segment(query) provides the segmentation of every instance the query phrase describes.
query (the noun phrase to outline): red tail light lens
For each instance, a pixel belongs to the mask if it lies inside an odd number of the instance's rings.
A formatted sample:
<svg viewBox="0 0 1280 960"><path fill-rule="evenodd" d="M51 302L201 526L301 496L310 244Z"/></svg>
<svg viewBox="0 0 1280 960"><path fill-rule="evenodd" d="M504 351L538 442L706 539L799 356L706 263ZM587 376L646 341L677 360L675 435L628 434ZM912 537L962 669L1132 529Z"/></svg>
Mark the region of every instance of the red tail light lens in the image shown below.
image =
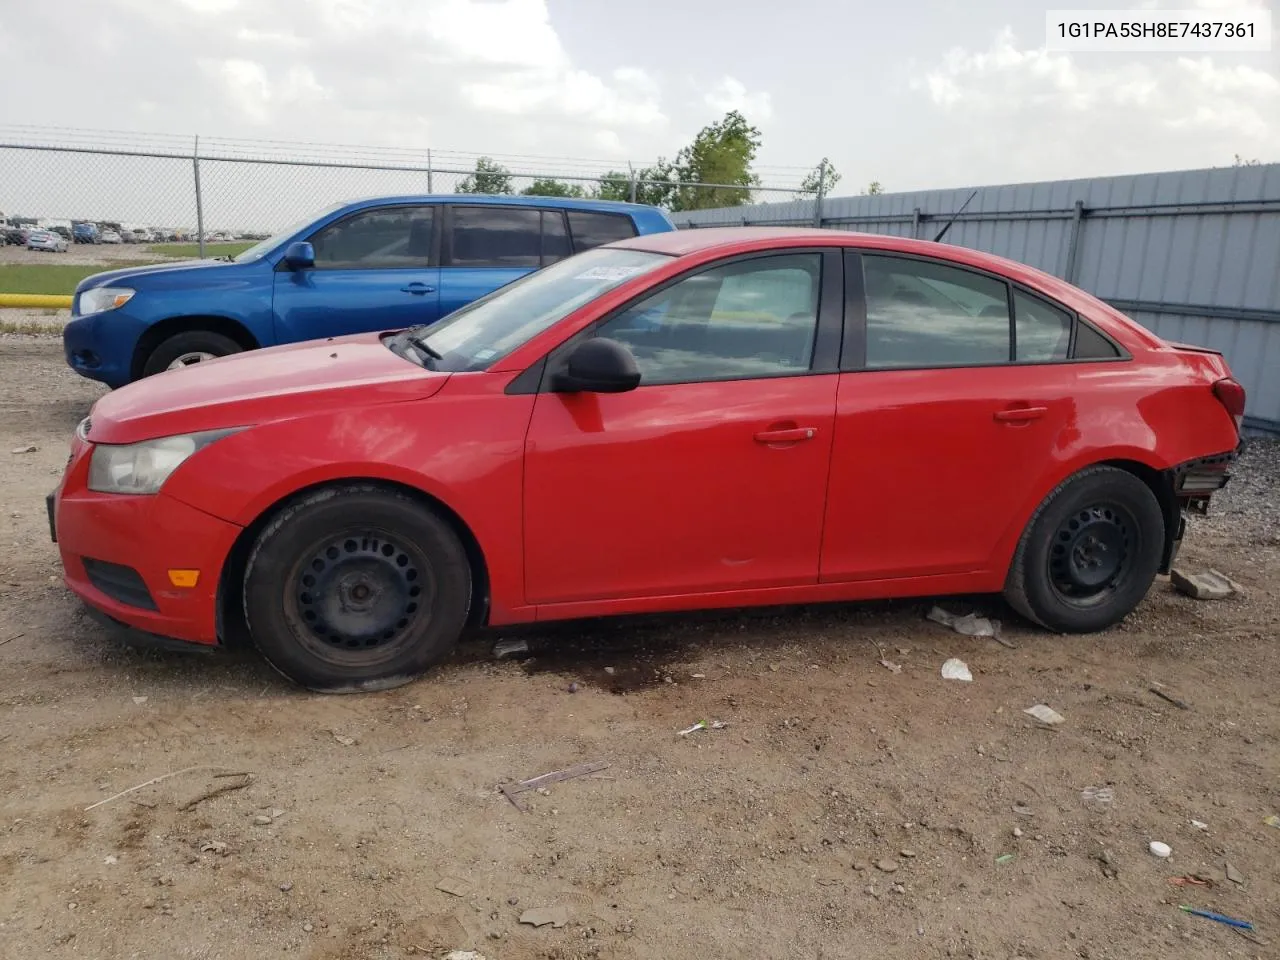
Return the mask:
<svg viewBox="0 0 1280 960"><path fill-rule="evenodd" d="M1225 378L1216 381L1213 385L1213 393L1235 420L1238 428L1242 425L1246 402L1246 392L1243 386L1233 378Z"/></svg>

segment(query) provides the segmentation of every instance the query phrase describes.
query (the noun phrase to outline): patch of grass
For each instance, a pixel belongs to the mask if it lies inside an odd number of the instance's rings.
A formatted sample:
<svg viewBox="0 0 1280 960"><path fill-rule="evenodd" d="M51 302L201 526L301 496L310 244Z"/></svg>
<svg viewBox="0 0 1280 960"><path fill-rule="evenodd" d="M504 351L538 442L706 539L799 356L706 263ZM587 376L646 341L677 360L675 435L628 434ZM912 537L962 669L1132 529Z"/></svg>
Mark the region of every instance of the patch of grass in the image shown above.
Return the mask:
<svg viewBox="0 0 1280 960"><path fill-rule="evenodd" d="M106 265L42 264L12 264L0 265L0 293L66 295L71 295L79 282L89 276L115 268L139 266L153 261L119 262Z"/></svg>
<svg viewBox="0 0 1280 960"><path fill-rule="evenodd" d="M6 320L0 317L0 334L51 335L62 334L63 324L51 322L42 322L38 320L29 318L16 321Z"/></svg>
<svg viewBox="0 0 1280 960"><path fill-rule="evenodd" d="M145 252L158 254L165 257L180 258L199 258L199 246L195 243L158 243L147 246ZM237 242L211 243L205 243L205 257L235 256L254 245L255 241L235 241Z"/></svg>

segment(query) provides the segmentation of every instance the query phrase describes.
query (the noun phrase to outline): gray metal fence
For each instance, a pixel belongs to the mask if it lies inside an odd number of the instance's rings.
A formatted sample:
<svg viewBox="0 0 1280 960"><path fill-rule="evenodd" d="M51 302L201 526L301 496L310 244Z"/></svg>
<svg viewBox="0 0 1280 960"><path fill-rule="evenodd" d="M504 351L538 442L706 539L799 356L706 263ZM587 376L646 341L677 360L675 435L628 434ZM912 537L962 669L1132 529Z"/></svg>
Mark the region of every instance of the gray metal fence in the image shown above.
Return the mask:
<svg viewBox="0 0 1280 960"><path fill-rule="evenodd" d="M729 225L802 225L931 239L962 206L944 241L1018 260L1059 276L1102 298L1165 338L1220 349L1249 393L1247 425L1254 430L1280 434L1280 163L1117 177L892 194L769 203L675 214L678 227Z"/></svg>

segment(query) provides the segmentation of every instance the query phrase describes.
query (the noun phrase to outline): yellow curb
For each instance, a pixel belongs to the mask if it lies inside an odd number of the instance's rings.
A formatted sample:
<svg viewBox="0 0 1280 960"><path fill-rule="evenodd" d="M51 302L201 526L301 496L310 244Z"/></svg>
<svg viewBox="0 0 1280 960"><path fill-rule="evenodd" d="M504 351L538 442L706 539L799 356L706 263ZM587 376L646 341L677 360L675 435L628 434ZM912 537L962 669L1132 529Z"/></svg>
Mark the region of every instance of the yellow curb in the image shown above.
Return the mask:
<svg viewBox="0 0 1280 960"><path fill-rule="evenodd" d="M69 295L13 294L0 293L0 308L8 307L13 308L71 308L73 301L73 296Z"/></svg>

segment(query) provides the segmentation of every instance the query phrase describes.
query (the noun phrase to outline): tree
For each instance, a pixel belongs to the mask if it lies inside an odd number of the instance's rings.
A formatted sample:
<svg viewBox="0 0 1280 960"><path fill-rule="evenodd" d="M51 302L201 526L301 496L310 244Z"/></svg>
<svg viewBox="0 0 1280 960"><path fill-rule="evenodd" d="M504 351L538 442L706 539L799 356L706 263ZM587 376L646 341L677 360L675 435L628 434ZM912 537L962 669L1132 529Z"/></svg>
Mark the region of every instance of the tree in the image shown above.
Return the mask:
<svg viewBox="0 0 1280 960"><path fill-rule="evenodd" d="M821 187L824 195L829 196L835 186L840 181L841 175L825 156L820 164L807 174L800 186L799 195L816 195Z"/></svg>
<svg viewBox="0 0 1280 960"><path fill-rule="evenodd" d="M868 196L873 196L883 194L884 191L880 181L872 181L861 193L861 195Z"/></svg>
<svg viewBox="0 0 1280 960"><path fill-rule="evenodd" d="M1260 162L1257 158L1246 160L1238 153L1234 155L1234 166L1255 166L1260 165Z"/></svg>
<svg viewBox="0 0 1280 960"><path fill-rule="evenodd" d="M610 171L601 178L600 184L593 190L594 197L602 200L627 201L631 200L631 184L629 174L616 171Z"/></svg>
<svg viewBox="0 0 1280 960"><path fill-rule="evenodd" d="M549 178L537 178L531 185L520 191L521 195L544 197L564 197L579 198L584 197L588 194L581 185L568 183Z"/></svg>
<svg viewBox="0 0 1280 960"><path fill-rule="evenodd" d="M750 170L761 142L760 130L749 124L739 111L729 111L721 121L707 125L698 134L692 143L679 152L673 166L660 159L658 166L658 176L643 179L670 179L672 173L679 184L671 192L669 206L676 211L736 206L751 202L751 188L759 186L760 181ZM697 186L697 184L711 184L716 186Z"/></svg>
<svg viewBox="0 0 1280 960"><path fill-rule="evenodd" d="M512 193L511 174L507 169L489 157L480 157L476 162L474 172L463 180L456 188L455 193L480 194L495 194L508 195Z"/></svg>
<svg viewBox="0 0 1280 960"><path fill-rule="evenodd" d="M635 182L634 202L663 207L670 207L675 188L673 166L667 161L660 159L655 165L629 173L610 171L603 176L599 185L593 193L594 197L605 200L632 201L632 183Z"/></svg>

